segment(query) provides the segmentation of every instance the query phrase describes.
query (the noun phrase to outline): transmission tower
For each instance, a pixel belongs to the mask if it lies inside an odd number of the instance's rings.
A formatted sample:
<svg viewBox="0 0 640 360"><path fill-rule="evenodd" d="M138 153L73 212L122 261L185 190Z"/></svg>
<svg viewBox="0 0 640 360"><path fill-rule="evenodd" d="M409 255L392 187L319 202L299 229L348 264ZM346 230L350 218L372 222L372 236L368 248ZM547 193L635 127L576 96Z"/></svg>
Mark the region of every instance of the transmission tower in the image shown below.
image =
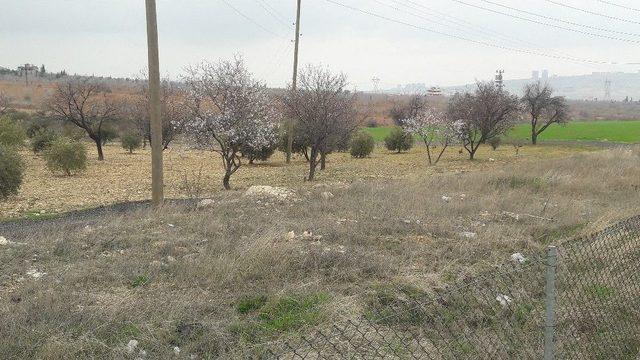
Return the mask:
<svg viewBox="0 0 640 360"><path fill-rule="evenodd" d="M604 83L604 100L608 101L611 100L611 87L612 83L610 79L607 78Z"/></svg>
<svg viewBox="0 0 640 360"><path fill-rule="evenodd" d="M495 81L496 86L501 90L502 90L504 86L503 77L504 70L496 70Z"/></svg>
<svg viewBox="0 0 640 360"><path fill-rule="evenodd" d="M375 93L379 93L380 91L379 87L380 79L381 78L375 77L372 78L374 94Z"/></svg>

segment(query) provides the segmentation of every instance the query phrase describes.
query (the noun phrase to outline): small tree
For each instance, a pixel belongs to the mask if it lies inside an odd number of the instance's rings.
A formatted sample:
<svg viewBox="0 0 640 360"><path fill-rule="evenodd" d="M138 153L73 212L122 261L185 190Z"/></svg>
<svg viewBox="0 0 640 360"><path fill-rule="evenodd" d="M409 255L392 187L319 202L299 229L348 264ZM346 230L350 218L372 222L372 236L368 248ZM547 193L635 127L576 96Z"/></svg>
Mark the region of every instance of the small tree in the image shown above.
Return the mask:
<svg viewBox="0 0 640 360"><path fill-rule="evenodd" d="M86 169L87 152L85 146L80 142L65 138L59 138L51 144L51 145L44 155L47 166L52 172L60 171L69 176L75 173Z"/></svg>
<svg viewBox="0 0 640 360"><path fill-rule="evenodd" d="M22 128L22 127L13 121L7 116L2 116L0 119L0 144L9 147L17 147L22 146L26 137L25 131Z"/></svg>
<svg viewBox="0 0 640 360"><path fill-rule="evenodd" d="M414 138L412 134L407 131L405 131L402 127L396 126L391 131L384 139L386 148L391 151L397 151L398 154L403 151L407 151L413 147L414 142Z"/></svg>
<svg viewBox="0 0 640 360"><path fill-rule="evenodd" d="M375 145L374 139L371 134L361 131L355 135L351 141L351 145L350 152L351 156L358 158L364 158L369 156L373 152Z"/></svg>
<svg viewBox="0 0 640 360"><path fill-rule="evenodd" d="M309 66L300 73L297 90L289 89L283 99L285 110L288 116L296 121L296 128L302 144L308 144L309 150L309 171L307 180L314 181L317 166L324 163L326 155L337 150L347 148L351 136L358 127L357 112L355 105L355 95L346 90L347 82L344 74L335 75L321 67Z"/></svg>
<svg viewBox="0 0 640 360"><path fill-rule="evenodd" d="M10 108L12 100L11 96L10 98L5 92L0 91L0 116L1 116L7 112Z"/></svg>
<svg viewBox="0 0 640 360"><path fill-rule="evenodd" d="M569 107L564 97L560 96L552 96L553 92L552 88L547 84L542 85L539 81L535 83L527 84L524 88L524 94L521 100L525 110L529 114L531 121L531 143L536 146L538 136L552 124L565 124L569 119Z"/></svg>
<svg viewBox="0 0 640 360"><path fill-rule="evenodd" d="M446 115L431 108L427 107L417 113L415 117L403 120L403 127L408 133L419 136L423 141L427 149L428 161L429 165L438 163L446 148L453 142L455 135L451 126L451 122L447 120ZM440 151L434 161L432 158L432 149L437 143L441 146Z"/></svg>
<svg viewBox="0 0 640 360"><path fill-rule="evenodd" d="M94 142L96 146L98 154L98 160L104 160L103 149L104 136L103 127L109 122L115 119L120 110L115 102L108 99L106 95L109 90L105 85L89 77L75 77L69 80L59 83L53 95L48 99L46 107L50 113L62 120L72 124L83 130Z"/></svg>
<svg viewBox="0 0 640 360"><path fill-rule="evenodd" d="M240 56L231 61L222 61L216 64L204 63L189 69L189 76L185 78L188 88L188 100L194 119L186 124L186 131L196 146L218 152L222 158L225 171L222 184L226 190L230 189L230 178L241 166L241 153L243 148L259 149L277 144L279 117L265 85L253 79Z"/></svg>
<svg viewBox="0 0 640 360"><path fill-rule="evenodd" d="M500 137L496 137L489 139L487 142L491 147L494 152L500 146L502 142L502 138Z"/></svg>
<svg viewBox="0 0 640 360"><path fill-rule="evenodd" d="M99 131L99 135L102 140L102 145L104 146L108 143L113 141L119 137L118 131L112 126L110 125L104 125Z"/></svg>
<svg viewBox="0 0 640 360"><path fill-rule="evenodd" d="M24 169L22 160L15 150L0 144L0 199L5 199L10 196L18 193L19 188L22 183Z"/></svg>
<svg viewBox="0 0 640 360"><path fill-rule="evenodd" d="M125 134L121 136L121 144L123 148L129 151L129 154L132 154L135 149L139 149L140 148L142 144L142 140L140 136L136 134Z"/></svg>
<svg viewBox="0 0 640 360"><path fill-rule="evenodd" d="M55 141L57 137L56 133L52 130L47 128L41 128L32 135L31 140L31 149L34 153L38 153L49 148L51 144Z"/></svg>
<svg viewBox="0 0 640 360"><path fill-rule="evenodd" d="M453 123L452 125L456 135L469 155L469 159L473 160L474 156L480 145L495 137L505 134L513 125L519 114L519 99L505 91L492 82L478 83L474 93L455 94L449 102L448 117Z"/></svg>

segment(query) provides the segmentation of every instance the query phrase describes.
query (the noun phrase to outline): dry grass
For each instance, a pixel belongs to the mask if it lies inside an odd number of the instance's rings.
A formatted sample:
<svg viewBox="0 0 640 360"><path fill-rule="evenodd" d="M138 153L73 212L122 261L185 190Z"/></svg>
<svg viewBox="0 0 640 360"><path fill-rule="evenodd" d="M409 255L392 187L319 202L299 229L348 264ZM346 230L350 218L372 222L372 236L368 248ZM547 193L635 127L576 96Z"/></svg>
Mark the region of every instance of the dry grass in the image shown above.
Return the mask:
<svg viewBox="0 0 640 360"><path fill-rule="evenodd" d="M63 221L3 235L20 244L5 245L0 253L0 352L7 358L127 358L126 342L135 338L152 358L172 358L174 345L180 347L182 357L197 354L199 358L232 357L231 352L345 317L357 317L367 310L367 298L382 287L412 287L429 292L490 269L516 251L530 254L559 239L635 214L640 196L639 152L611 150L541 161L533 148L524 150L524 160L498 167L511 150L506 148L495 161L469 164L450 157L448 164L479 170L470 172L447 172L425 177L418 153L400 156L377 153L372 160L348 161L359 169L351 174L372 174L367 164L382 158L399 164L365 180L344 175L350 166L335 155L322 180L333 184L301 184L302 163L284 172L282 167L242 168L235 183L239 188L255 182L259 174L268 175L270 184L293 184L299 201L284 203L271 199L246 198L236 191L215 193L215 207L199 210L172 208L159 213L140 211L131 214L106 216L92 221L88 227ZM30 269L47 273L38 280L27 274ZM541 217L509 217L504 211ZM329 190L336 196L327 200L320 195ZM461 235L464 231L478 234L470 239ZM298 236L289 240L286 233L293 230ZM306 229L314 236L300 236Z"/></svg>
<svg viewBox="0 0 640 360"><path fill-rule="evenodd" d="M48 171L42 157L25 151L26 171L24 182L18 195L0 204L0 218L37 215L41 212L49 214L116 203L150 198L150 150L142 150L130 155L116 143L105 146L105 162L96 161L95 148L87 142L89 153L88 171L72 177L55 175ZM482 148L477 156L479 161L467 162L465 154L459 154L457 148L449 148L440 164L434 167L427 166L424 147L418 146L406 154L397 154L378 148L369 159L353 159L347 154L333 154L328 157L327 170L317 175L318 182L351 182L362 179L398 179L444 172L453 172L497 167L513 162L560 157L588 149L583 147L553 146L525 147L521 149L520 156L516 158L513 148L505 146L493 151L488 148ZM210 196L222 190L221 182L223 171L219 155L209 152L187 150L178 146L165 152L165 174L166 196L170 198L183 198L195 195ZM232 187L242 189L255 185L300 186L308 169L306 163L298 156L292 166L286 166L282 153L278 152L267 163L243 166L232 178Z"/></svg>

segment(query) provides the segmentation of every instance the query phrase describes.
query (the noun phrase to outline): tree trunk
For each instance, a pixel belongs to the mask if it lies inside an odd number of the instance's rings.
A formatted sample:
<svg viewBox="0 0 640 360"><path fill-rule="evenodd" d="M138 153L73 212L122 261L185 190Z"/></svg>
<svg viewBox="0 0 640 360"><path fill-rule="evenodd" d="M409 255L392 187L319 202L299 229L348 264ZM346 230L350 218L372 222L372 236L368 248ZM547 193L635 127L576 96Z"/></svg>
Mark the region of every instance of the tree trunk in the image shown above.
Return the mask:
<svg viewBox="0 0 640 360"><path fill-rule="evenodd" d="M102 142L101 139L96 139L94 141L96 145L98 154L98 160L103 162L104 158L102 146Z"/></svg>
<svg viewBox="0 0 640 360"><path fill-rule="evenodd" d="M312 148L309 160L309 175L307 180L310 181L314 181L315 176L315 172L317 164L317 150L313 149Z"/></svg>
<svg viewBox="0 0 640 360"><path fill-rule="evenodd" d="M231 189L230 184L230 180L231 174L229 170L227 170L223 178L223 186L225 190L229 190Z"/></svg>
<svg viewBox="0 0 640 360"><path fill-rule="evenodd" d="M532 145L536 145L537 143L537 139L538 135L535 130L532 130L531 141L532 139Z"/></svg>
<svg viewBox="0 0 640 360"><path fill-rule="evenodd" d="M429 143L428 145L425 141L426 149L427 147L428 163L430 165L432 165L432 161L430 149Z"/></svg>
<svg viewBox="0 0 640 360"><path fill-rule="evenodd" d="M320 170L325 170L326 162L326 153L322 152L321 154L320 165Z"/></svg>

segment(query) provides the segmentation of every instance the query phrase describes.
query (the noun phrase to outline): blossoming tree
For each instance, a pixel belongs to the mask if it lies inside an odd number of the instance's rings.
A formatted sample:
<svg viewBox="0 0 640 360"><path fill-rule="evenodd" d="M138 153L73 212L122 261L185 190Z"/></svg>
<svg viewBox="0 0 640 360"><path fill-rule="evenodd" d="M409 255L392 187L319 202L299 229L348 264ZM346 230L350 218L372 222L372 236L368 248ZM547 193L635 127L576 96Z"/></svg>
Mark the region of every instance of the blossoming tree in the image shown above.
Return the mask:
<svg viewBox="0 0 640 360"><path fill-rule="evenodd" d="M455 133L451 122L447 118L445 114L430 107L425 107L416 113L414 117L402 120L402 126L407 132L420 137L426 146L429 165L437 164L447 147L451 144L455 137ZM432 158L432 151L437 144L441 146L440 151L435 159Z"/></svg>
<svg viewBox="0 0 640 360"><path fill-rule="evenodd" d="M184 79L187 86L187 101L194 117L186 124L186 132L196 147L218 152L221 156L225 172L222 183L225 189L230 190L230 178L241 166L242 149L253 149L258 150L275 144L278 139L278 126L280 117L265 85L255 80L247 70L241 57L237 57L229 61L221 61L215 64L204 62L188 70L188 74Z"/></svg>

